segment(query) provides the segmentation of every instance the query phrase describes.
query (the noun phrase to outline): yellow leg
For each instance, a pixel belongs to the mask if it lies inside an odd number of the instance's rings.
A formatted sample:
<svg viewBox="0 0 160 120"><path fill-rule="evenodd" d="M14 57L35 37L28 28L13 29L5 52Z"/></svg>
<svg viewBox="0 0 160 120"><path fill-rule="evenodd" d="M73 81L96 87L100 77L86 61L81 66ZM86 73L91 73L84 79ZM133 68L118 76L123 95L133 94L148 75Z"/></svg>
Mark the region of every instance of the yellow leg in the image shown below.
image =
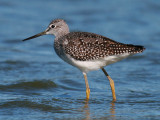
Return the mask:
<svg viewBox="0 0 160 120"><path fill-rule="evenodd" d="M102 70L109 80L112 93L114 103L116 101L116 97L115 90L114 82L105 70L103 67Z"/></svg>
<svg viewBox="0 0 160 120"><path fill-rule="evenodd" d="M89 86L86 73L83 73L85 81L86 87L86 99L89 100L90 92Z"/></svg>

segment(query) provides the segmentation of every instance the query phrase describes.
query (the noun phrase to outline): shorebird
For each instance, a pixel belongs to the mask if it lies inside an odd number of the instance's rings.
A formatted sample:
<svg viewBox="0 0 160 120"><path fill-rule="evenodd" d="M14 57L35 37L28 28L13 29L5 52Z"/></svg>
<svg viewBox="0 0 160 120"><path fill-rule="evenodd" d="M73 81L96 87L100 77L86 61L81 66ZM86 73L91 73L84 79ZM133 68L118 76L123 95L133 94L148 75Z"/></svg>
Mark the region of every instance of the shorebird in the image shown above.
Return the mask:
<svg viewBox="0 0 160 120"><path fill-rule="evenodd" d="M113 63L117 62L121 60L137 53L141 53L145 49L144 47L139 45L125 44L118 42L115 41L109 38L94 33L84 32L70 32L69 29L68 25L66 23L63 19L54 19L49 25L46 30L33 36L27 38L22 41L24 41L32 39L43 35L47 35L50 34L55 36L54 44L54 48L58 56L66 62L73 66L77 67L83 74L84 76L86 87L86 99L89 100L90 92L90 90L87 78L87 72L100 69L102 70L109 80L112 93L113 101L116 101L116 97L115 90L114 82L108 74L104 68L106 66Z"/></svg>

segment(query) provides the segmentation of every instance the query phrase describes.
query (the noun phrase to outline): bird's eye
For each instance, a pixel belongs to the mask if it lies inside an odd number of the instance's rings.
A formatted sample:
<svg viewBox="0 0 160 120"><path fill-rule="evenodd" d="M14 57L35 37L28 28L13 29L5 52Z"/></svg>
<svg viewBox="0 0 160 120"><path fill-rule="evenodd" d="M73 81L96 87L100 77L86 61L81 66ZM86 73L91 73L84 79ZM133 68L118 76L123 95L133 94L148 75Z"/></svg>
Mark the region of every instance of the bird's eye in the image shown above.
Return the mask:
<svg viewBox="0 0 160 120"><path fill-rule="evenodd" d="M54 28L55 26L56 25L51 25L51 28Z"/></svg>

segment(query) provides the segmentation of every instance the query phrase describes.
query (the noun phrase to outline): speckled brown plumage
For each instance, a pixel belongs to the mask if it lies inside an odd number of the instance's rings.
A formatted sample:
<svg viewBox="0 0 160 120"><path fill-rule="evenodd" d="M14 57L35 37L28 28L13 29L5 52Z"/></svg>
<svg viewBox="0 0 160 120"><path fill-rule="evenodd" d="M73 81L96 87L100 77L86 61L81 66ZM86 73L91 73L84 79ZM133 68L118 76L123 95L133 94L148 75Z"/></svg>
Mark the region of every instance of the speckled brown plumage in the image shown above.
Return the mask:
<svg viewBox="0 0 160 120"><path fill-rule="evenodd" d="M82 61L93 60L101 58L108 56L117 55L125 53L129 53L131 54L143 52L144 48L143 46L139 46L128 44L123 44L112 40L106 37L92 33L82 32L71 32L66 35L59 38L58 42L60 42L60 44L55 41L55 48L59 48L60 47L65 54L69 54L74 59ZM57 54L62 54L60 53L59 53Z"/></svg>

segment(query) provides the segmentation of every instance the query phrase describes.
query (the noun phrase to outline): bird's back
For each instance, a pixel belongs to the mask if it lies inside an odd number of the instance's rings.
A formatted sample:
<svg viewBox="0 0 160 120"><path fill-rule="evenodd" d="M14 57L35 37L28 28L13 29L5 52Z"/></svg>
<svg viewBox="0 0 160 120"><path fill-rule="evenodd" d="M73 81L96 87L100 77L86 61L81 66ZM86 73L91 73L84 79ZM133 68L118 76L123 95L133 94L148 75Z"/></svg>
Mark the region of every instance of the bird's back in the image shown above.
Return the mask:
<svg viewBox="0 0 160 120"><path fill-rule="evenodd" d="M58 44L56 41L55 43L55 47L59 48L64 53L57 53L60 54L67 54L69 55L76 60L82 61L95 60L101 58L103 58L109 56L125 54L126 53L133 54L142 52L144 49L144 47L143 46L127 44L120 43L103 36L92 33L84 32L71 32L66 35L61 37L58 40ZM56 48L55 50L57 51Z"/></svg>

